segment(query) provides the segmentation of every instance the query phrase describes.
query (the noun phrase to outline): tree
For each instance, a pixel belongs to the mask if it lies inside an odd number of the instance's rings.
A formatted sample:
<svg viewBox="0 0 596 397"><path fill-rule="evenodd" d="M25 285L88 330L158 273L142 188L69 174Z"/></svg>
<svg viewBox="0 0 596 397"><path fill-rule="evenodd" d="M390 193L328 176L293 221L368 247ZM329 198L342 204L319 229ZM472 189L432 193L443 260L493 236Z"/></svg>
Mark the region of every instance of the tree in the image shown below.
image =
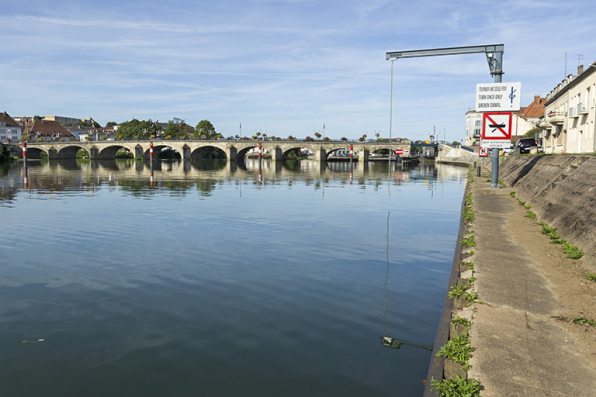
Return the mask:
<svg viewBox="0 0 596 397"><path fill-rule="evenodd" d="M528 137L531 138L535 137L538 132L539 134L539 128L538 126L534 126L533 128L528 131L524 134L524 137Z"/></svg>
<svg viewBox="0 0 596 397"><path fill-rule="evenodd" d="M12 161L12 158L8 149L6 146L0 143L0 163L2 163Z"/></svg>
<svg viewBox="0 0 596 397"><path fill-rule="evenodd" d="M107 123L106 122L106 127L112 127L117 125L117 123L112 121L111 121Z"/></svg>
<svg viewBox="0 0 596 397"><path fill-rule="evenodd" d="M194 129L186 124L184 120L177 118L173 118L175 119L169 121L167 126L164 131L164 136L169 136L173 139L180 139L184 136L188 134L194 133Z"/></svg>
<svg viewBox="0 0 596 397"><path fill-rule="evenodd" d="M140 121L136 119L132 120L121 124L116 132L116 139L134 139L143 138L148 139L152 137L152 136L156 136L160 128L154 124L151 120L146 120Z"/></svg>
<svg viewBox="0 0 596 397"><path fill-rule="evenodd" d="M341 140L345 142L345 141L349 140L345 137L342 137Z"/></svg>
<svg viewBox="0 0 596 397"><path fill-rule="evenodd" d="M201 120L197 125L195 128L195 133L194 131L195 136L198 136L204 139L212 139L216 137L217 133L213 125L210 121L206 120Z"/></svg>

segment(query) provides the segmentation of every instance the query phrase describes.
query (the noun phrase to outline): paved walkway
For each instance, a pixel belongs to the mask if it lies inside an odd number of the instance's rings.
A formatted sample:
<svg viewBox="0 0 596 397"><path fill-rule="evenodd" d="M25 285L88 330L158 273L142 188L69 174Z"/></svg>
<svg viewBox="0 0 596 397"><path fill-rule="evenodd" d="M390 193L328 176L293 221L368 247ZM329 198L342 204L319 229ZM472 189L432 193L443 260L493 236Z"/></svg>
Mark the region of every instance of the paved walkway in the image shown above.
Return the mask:
<svg viewBox="0 0 596 397"><path fill-rule="evenodd" d="M560 245L549 244L549 239L541 233L535 221L523 216L528 212L509 194L514 188L491 189L487 175L476 178L472 186L476 216L473 227L477 245L471 258L475 265L477 279L474 287L483 303L464 309L472 318L471 341L476 350L472 357L469 377L478 379L483 387L482 396L596 396L596 326L583 326L570 323L569 318L593 315L596 298L596 283L585 279L581 261L568 259L561 252Z"/></svg>

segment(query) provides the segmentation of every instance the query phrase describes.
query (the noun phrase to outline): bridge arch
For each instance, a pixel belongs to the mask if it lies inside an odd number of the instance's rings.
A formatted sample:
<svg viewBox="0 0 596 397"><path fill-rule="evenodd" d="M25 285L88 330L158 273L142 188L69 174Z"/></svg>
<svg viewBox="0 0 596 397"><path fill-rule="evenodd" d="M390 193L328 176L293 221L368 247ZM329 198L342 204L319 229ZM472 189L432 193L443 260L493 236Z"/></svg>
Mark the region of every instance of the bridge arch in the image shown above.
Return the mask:
<svg viewBox="0 0 596 397"><path fill-rule="evenodd" d="M226 151L215 145L203 145L196 148L190 152L190 160L216 159L227 159Z"/></svg>
<svg viewBox="0 0 596 397"><path fill-rule="evenodd" d="M30 159L40 159L42 155L45 156L49 156L49 151L41 148L35 147L30 147L30 145L27 149L27 157ZM19 150L19 157L23 156L22 155L22 151Z"/></svg>
<svg viewBox="0 0 596 397"><path fill-rule="evenodd" d="M84 150L88 152L88 149L82 145L73 143L63 147L58 151L57 152L57 157L63 159L75 159L77 154L81 149Z"/></svg>

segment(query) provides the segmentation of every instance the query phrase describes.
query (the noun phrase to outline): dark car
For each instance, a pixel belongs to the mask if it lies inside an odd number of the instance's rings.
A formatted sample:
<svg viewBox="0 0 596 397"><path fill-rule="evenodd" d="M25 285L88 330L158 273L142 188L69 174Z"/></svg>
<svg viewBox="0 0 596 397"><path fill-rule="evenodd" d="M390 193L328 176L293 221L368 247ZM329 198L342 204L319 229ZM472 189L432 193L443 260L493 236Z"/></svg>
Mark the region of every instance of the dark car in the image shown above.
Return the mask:
<svg viewBox="0 0 596 397"><path fill-rule="evenodd" d="M537 142L535 138L522 138L518 140L515 146L516 147L520 148L520 153L529 153L532 146L533 147L538 147Z"/></svg>

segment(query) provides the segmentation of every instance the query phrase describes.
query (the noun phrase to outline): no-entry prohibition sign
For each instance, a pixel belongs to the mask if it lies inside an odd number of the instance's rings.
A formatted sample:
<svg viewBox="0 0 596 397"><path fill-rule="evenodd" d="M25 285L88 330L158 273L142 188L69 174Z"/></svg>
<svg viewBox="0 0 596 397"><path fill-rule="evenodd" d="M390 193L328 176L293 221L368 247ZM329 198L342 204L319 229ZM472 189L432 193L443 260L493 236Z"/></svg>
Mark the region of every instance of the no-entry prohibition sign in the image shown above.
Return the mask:
<svg viewBox="0 0 596 397"><path fill-rule="evenodd" d="M495 140L500 139L507 140L511 140L512 120L512 112L485 112L483 115L483 122L482 139Z"/></svg>

